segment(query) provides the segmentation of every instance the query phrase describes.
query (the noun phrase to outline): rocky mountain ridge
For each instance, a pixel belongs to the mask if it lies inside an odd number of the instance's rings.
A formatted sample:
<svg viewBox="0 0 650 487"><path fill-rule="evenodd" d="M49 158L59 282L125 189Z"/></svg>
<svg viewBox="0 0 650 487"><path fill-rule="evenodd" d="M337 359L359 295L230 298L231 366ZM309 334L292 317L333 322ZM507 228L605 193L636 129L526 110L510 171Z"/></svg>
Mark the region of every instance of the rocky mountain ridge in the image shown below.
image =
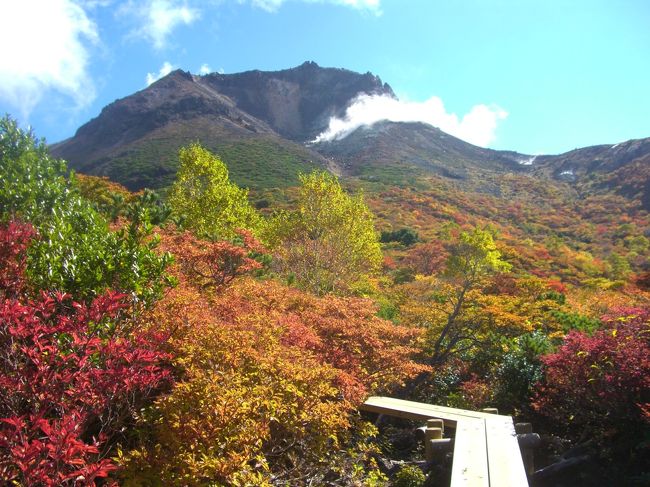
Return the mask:
<svg viewBox="0 0 650 487"><path fill-rule="evenodd" d="M454 181L484 179L484 174L519 173L571 185L583 191L614 190L631 197L644 199L650 209L650 139L633 140L619 144L588 147L557 155L531 155L480 148L423 123L383 122L358 129L342 139L316 143L310 143L328 127L330 117L342 117L349 106L361 94L396 96L390 86L371 73L361 74L344 69L319 67L315 62L306 62L296 68L267 72L257 70L234 74L215 73L199 76L177 70L138 92L109 104L98 116L79 128L75 136L52 146L52 153L68 161L71 167L81 172L108 176L132 189L166 186L174 179L177 149L186 143L198 140L225 160L239 183L255 188L261 188L294 184L297 173L322 166L344 176L385 177L386 172L414 171L444 177Z"/></svg>

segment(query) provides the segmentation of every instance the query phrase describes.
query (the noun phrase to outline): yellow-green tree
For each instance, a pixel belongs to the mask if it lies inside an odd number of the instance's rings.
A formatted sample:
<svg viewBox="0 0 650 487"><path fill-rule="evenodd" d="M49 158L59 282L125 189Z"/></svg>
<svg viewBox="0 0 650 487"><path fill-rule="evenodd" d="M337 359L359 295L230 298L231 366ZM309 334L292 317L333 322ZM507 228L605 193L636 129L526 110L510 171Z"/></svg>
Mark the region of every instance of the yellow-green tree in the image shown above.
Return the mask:
<svg viewBox="0 0 650 487"><path fill-rule="evenodd" d="M176 217L180 218L185 226L194 231L198 236L213 238L229 239L235 237L235 229L242 228L257 231L260 225L260 217L248 201L247 190L240 188L230 181L227 167L221 160L196 142L179 150L179 170L169 196L169 202Z"/></svg>
<svg viewBox="0 0 650 487"><path fill-rule="evenodd" d="M451 247L445 270L440 277L425 277L408 286L407 293L409 297L402 311L404 321L427 328L427 350L430 364L437 365L445 362L451 355L477 348L491 328L520 328L518 317L509 308L506 302L499 302L496 298L484 296L480 289L488 278L496 273L507 272L511 266L503 260L490 231L474 227L471 231L461 233L458 239Z"/></svg>
<svg viewBox="0 0 650 487"><path fill-rule="evenodd" d="M300 175L301 187L295 210L276 214L270 221L265 233L266 243L274 250L280 271L294 276L298 285L318 294L333 292L345 293L381 268L382 256L378 234L374 227L374 218L364 201L362 195L351 196L345 193L336 177L326 172L314 172L308 175Z"/></svg>
<svg viewBox="0 0 650 487"><path fill-rule="evenodd" d="M481 321L475 315L477 306L471 298L471 293L481 285L487 277L499 272L507 272L512 267L508 263L502 260L500 252L497 248L491 232L477 227L471 231L461 233L458 240L452 247L443 277L446 285L446 291L443 295L440 303L445 307L446 316L439 331L435 333L432 350L432 362L441 362L465 342L471 342L476 338L476 323Z"/></svg>

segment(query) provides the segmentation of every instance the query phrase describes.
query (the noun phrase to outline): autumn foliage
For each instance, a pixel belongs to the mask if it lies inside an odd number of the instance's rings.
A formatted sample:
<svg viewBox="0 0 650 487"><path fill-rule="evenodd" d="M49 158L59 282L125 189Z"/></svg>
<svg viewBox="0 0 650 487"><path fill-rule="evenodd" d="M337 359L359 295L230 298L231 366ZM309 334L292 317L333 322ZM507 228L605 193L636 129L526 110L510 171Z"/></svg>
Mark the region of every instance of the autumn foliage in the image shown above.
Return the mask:
<svg viewBox="0 0 650 487"><path fill-rule="evenodd" d="M610 436L635 428L645 420L643 412L650 402L650 313L649 309L629 308L615 311L603 317L603 328L590 335L583 332L573 331L567 335L562 345L555 353L541 357L545 367L544 380L538 389L534 404L539 413L556 420L558 428L589 435L599 441L604 441Z"/></svg>
<svg viewBox="0 0 650 487"><path fill-rule="evenodd" d="M383 485L369 442L376 429L359 418L358 407L369 394L387 394L467 409L497 406L505 414L534 416L535 428L575 443L596 445L600 458L636 458L632 473L641 472L650 407L650 331L647 214L613 195L591 195L578 205L567 206L554 190L516 173L483 182L497 192L459 192L438 176L403 188L361 178L342 182L324 171L300 176L301 186L277 197L275 190L263 195L268 216L259 215L248 200L248 193L230 182L226 164L196 143L181 150L179 175L167 199L149 190L135 195L103 178L70 176L63 162L50 158L47 147L7 118L1 120L0 242L0 483L19 485L253 485Z"/></svg>
<svg viewBox="0 0 650 487"><path fill-rule="evenodd" d="M262 263L254 259L254 254L261 254L265 248L246 230L236 230L234 234L238 235L239 244L224 240L220 241L199 240L189 231L174 233L168 233L165 243L165 248L175 252L180 258L179 262L184 275L194 283L203 288L220 288L227 285L237 276L263 268Z"/></svg>
<svg viewBox="0 0 650 487"><path fill-rule="evenodd" d="M367 206L362 194L350 195L345 192L337 177L323 171L300 176L301 187L294 211L279 211L270 218L262 233L265 241L274 252L276 266L281 273L289 276L302 288L320 295L332 292L347 295L379 270L383 259L378 234L374 225L374 216Z"/></svg>
<svg viewBox="0 0 650 487"><path fill-rule="evenodd" d="M167 231L163 236L163 247L184 240L177 248L175 272L180 284L142 319L161 325L171 333L170 343L182 376L169 395L159 398L151 412L142 419L141 427L152 432L139 448L124 453L121 459L126 477L169 485L182 485L205 482L211 479L221 483L265 485L273 475L290 482L301 476L317 478L334 467L323 467L323 460L340 456L351 440L352 411L372 391L385 391L424 370L412 360L417 331L396 326L375 316L376 309L368 300L356 298L317 297L272 281L260 281L244 277L216 289L194 279L193 265L196 247L204 246L188 234L176 235ZM260 249L253 240L238 246L233 244L217 247L223 251L228 247L236 257L244 249Z"/></svg>
<svg viewBox="0 0 650 487"><path fill-rule="evenodd" d="M171 188L168 200L173 213L185 226L201 236L208 237L232 238L239 227L257 231L260 223L260 217L248 201L247 192L230 181L228 169L222 161L199 144L194 143L180 149L179 154L179 167L176 179Z"/></svg>
<svg viewBox="0 0 650 487"><path fill-rule="evenodd" d="M123 318L129 301L125 295L109 292L88 304L76 303L70 295L58 292L42 292L33 298L25 294L25 284L22 277L26 248L34 234L29 226L11 223L0 229L0 269L3 269L0 310L0 389L4 392L0 398L0 480L29 486L44 485L94 485L95 479L105 477L117 467L106 454L147 398L170 379L166 365L169 356L160 350L162 336L154 333L144 333L128 326Z"/></svg>
<svg viewBox="0 0 650 487"><path fill-rule="evenodd" d="M27 260L26 249L28 243L37 233L32 226L28 224L22 224L11 220L5 227L0 229L0 291L4 297L12 297L16 295L20 295L24 290L25 285L24 278L24 274Z"/></svg>

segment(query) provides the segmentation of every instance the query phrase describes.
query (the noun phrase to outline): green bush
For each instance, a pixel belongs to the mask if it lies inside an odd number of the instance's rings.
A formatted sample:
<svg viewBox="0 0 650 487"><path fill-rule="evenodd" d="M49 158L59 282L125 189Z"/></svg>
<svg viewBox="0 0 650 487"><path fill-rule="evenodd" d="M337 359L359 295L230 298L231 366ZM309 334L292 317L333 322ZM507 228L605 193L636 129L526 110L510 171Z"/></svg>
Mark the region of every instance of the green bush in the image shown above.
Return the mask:
<svg viewBox="0 0 650 487"><path fill-rule="evenodd" d="M410 246L419 241L419 236L417 232L411 229L407 228L403 228L398 230L392 231L382 231L380 241L383 243L394 242L398 242L405 246Z"/></svg>
<svg viewBox="0 0 650 487"><path fill-rule="evenodd" d="M573 330L584 332L590 335L595 331L600 328L601 324L600 320L592 318L576 313L557 311L553 311L552 316L559 322L562 327L563 331L567 333Z"/></svg>
<svg viewBox="0 0 650 487"><path fill-rule="evenodd" d="M106 220L78 193L73 177L67 177L66 162L51 158L44 142L35 139L32 133L21 130L13 119L7 116L0 120L0 173L4 176L0 181L0 221L15 219L29 222L38 230L39 238L29 247L27 275L36 288L65 291L89 300L109 288L131 294L135 300L149 302L160 294L164 286L164 271L171 258L168 254L158 255L154 252L157 242L151 235L149 212L141 206L132 211L132 222L118 231L111 231Z"/></svg>
<svg viewBox="0 0 650 487"><path fill-rule="evenodd" d="M540 332L536 331L528 334L522 335L512 340L508 347L509 349L502 357L494 373L494 397L495 405L501 410L510 411L529 403L534 388L543 376L542 365L540 356L551 351L551 344L548 338Z"/></svg>
<svg viewBox="0 0 650 487"><path fill-rule="evenodd" d="M404 465L395 476L393 483L393 487L421 487L427 479L421 469L416 466Z"/></svg>

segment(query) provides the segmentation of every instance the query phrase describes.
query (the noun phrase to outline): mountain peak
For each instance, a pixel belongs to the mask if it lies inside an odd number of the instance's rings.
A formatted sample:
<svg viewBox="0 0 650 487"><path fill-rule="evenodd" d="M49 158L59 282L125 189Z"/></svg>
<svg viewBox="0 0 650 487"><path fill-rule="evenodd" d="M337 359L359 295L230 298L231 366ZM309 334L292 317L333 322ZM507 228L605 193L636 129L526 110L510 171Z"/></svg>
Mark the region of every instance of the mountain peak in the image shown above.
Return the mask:
<svg viewBox="0 0 650 487"><path fill-rule="evenodd" d="M312 61L306 61L299 66L293 69L313 69L320 68L320 67L316 62Z"/></svg>
<svg viewBox="0 0 650 487"><path fill-rule="evenodd" d="M395 95L389 85L383 83L380 78L370 73L362 74L339 68L325 68L312 61L307 61L297 67L276 71L250 71L233 74L211 75L199 79L210 88L230 98L242 110L266 122L282 136L298 142L305 142L313 139L327 128L330 118L343 116L350 103L361 93Z"/></svg>
<svg viewBox="0 0 650 487"><path fill-rule="evenodd" d="M189 80L192 80L192 75L189 71L185 71L181 69L177 69L172 71L165 77L168 78L181 78Z"/></svg>

